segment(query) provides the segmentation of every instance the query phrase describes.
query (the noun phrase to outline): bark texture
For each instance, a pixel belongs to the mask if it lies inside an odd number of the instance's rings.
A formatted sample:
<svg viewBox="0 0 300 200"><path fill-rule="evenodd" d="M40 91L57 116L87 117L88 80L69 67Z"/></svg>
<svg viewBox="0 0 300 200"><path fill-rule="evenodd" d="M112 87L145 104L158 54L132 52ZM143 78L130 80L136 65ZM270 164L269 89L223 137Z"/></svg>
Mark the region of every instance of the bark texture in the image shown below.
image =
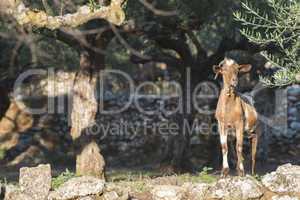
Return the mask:
<svg viewBox="0 0 300 200"><path fill-rule="evenodd" d="M92 138L91 128L95 121L98 106L95 94L96 90L96 86L97 76L94 74L90 74L90 72L80 71L74 81L73 96L73 108L71 116L72 127L71 131L71 135L76 144L77 151L76 162L76 173L79 175L88 175L95 176L100 178L104 178L104 172L105 162L103 156L101 155L99 146L97 144Z"/></svg>
<svg viewBox="0 0 300 200"><path fill-rule="evenodd" d="M118 0L112 0L110 5L101 7L102 8L92 10L89 6L82 6L74 13L61 16L52 16L48 15L45 11L37 10L33 10L26 7L22 1L16 0L8 0L4 1L0 1L0 13L7 14L11 16L21 25L28 25L33 26L39 28L47 28L52 30L57 29L63 27L77 27L93 19L101 18L106 20L116 25L121 25L125 19L125 15L123 10L121 6L122 1Z"/></svg>

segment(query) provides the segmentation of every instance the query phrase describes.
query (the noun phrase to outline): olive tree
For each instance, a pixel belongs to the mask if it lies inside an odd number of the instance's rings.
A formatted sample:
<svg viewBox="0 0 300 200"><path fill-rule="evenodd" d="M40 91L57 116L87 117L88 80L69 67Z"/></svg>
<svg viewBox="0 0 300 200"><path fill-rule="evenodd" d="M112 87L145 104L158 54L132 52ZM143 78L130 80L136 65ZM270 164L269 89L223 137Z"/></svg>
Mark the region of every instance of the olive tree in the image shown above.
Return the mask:
<svg viewBox="0 0 300 200"><path fill-rule="evenodd" d="M242 10L235 13L235 19L239 21L242 26L241 33L252 42L264 47L268 47L269 51L263 52L263 54L275 69L275 73L270 77L261 77L262 82L269 86L283 86L295 83L300 80L300 51L299 53L300 45L300 4L298 0L291 0L287 1L283 0L267 0L254 4L256 3L246 1L242 2Z"/></svg>

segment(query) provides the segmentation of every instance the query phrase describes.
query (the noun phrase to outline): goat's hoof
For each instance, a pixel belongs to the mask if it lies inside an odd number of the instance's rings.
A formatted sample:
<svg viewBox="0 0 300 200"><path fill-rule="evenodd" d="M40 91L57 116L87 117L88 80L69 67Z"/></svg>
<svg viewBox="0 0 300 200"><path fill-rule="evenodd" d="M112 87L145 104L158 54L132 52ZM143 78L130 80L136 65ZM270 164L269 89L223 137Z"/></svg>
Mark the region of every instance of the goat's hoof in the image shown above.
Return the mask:
<svg viewBox="0 0 300 200"><path fill-rule="evenodd" d="M228 176L229 172L229 168L223 168L221 174L221 178L226 178Z"/></svg>
<svg viewBox="0 0 300 200"><path fill-rule="evenodd" d="M245 176L245 174L244 170L237 169L238 176L243 177Z"/></svg>

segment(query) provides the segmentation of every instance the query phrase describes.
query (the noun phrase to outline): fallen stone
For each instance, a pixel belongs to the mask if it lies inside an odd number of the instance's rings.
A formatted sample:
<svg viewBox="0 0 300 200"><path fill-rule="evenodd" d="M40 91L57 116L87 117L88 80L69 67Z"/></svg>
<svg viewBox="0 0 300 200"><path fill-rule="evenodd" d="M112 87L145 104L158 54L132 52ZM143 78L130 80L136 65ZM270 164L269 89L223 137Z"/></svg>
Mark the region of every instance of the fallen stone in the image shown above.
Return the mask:
<svg viewBox="0 0 300 200"><path fill-rule="evenodd" d="M129 193L131 192L131 188L128 186L121 185L123 186L121 186L111 182L107 182L109 183L105 184L105 189L104 194L112 192L114 192L119 196L118 200L125 200L130 199Z"/></svg>
<svg viewBox="0 0 300 200"><path fill-rule="evenodd" d="M186 197L190 200L205 200L206 195L208 190L210 186L209 184L201 183L194 184L188 183L186 183L181 187L186 188Z"/></svg>
<svg viewBox="0 0 300 200"><path fill-rule="evenodd" d="M116 200L120 197L118 195L115 191L111 191L111 192L104 193L104 194L103 197L104 195L104 200Z"/></svg>
<svg viewBox="0 0 300 200"><path fill-rule="evenodd" d="M28 195L23 193L17 186L11 185L7 185L5 188L5 195L4 200L31 200L32 198Z"/></svg>
<svg viewBox="0 0 300 200"><path fill-rule="evenodd" d="M83 197L76 199L79 200L96 200L96 198L91 196L85 196L87 197Z"/></svg>
<svg viewBox="0 0 300 200"><path fill-rule="evenodd" d="M154 187L151 191L152 196L153 200L179 200L183 199L184 194L184 190L180 187L179 186L163 185L156 185L158 186L154 186Z"/></svg>
<svg viewBox="0 0 300 200"><path fill-rule="evenodd" d="M93 177L88 176L85 176L81 177L76 177L71 179L62 185L48 196L48 200L66 200L89 196L90 195L94 195L101 194L103 191L105 183L104 180Z"/></svg>
<svg viewBox="0 0 300 200"><path fill-rule="evenodd" d="M300 191L300 166L293 165L289 164L285 164L277 168L278 169L274 172L269 173L265 175L262 179L262 181L263 185L271 191L277 193L286 193L284 192L299 193Z"/></svg>
<svg viewBox="0 0 300 200"><path fill-rule="evenodd" d="M282 196L276 195L277 196L273 196L272 199L273 200L300 200L298 197L295 197L287 195Z"/></svg>
<svg viewBox="0 0 300 200"><path fill-rule="evenodd" d="M51 167L48 163L47 165L38 165L40 166L30 168L26 167L20 169L20 173L19 182L21 192L31 197L32 200L40 200L45 199L48 195L51 188Z"/></svg>
<svg viewBox="0 0 300 200"><path fill-rule="evenodd" d="M254 177L247 176L245 177L234 177L223 179L221 179L212 185L207 193L207 197L205 198L212 199L223 199L238 200L259 199L263 194L262 189L261 191L261 186L258 181L253 178Z"/></svg>

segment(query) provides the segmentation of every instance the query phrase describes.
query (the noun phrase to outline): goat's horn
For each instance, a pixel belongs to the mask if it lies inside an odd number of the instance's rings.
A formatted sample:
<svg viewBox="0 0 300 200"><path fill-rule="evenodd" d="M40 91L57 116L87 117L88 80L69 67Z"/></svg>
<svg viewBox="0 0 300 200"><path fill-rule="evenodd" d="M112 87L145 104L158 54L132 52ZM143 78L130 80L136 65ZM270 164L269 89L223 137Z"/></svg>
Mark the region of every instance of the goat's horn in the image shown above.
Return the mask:
<svg viewBox="0 0 300 200"><path fill-rule="evenodd" d="M215 81L218 77L219 73L216 73L215 78L214 76Z"/></svg>

